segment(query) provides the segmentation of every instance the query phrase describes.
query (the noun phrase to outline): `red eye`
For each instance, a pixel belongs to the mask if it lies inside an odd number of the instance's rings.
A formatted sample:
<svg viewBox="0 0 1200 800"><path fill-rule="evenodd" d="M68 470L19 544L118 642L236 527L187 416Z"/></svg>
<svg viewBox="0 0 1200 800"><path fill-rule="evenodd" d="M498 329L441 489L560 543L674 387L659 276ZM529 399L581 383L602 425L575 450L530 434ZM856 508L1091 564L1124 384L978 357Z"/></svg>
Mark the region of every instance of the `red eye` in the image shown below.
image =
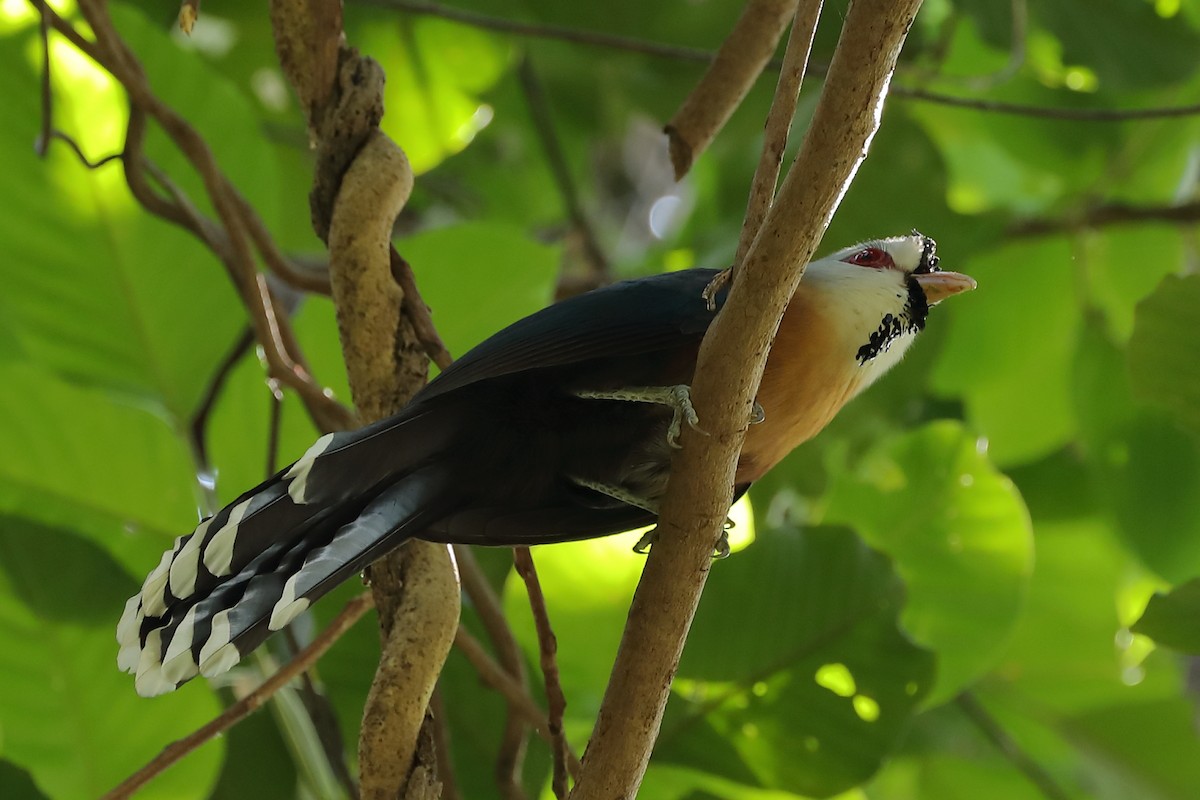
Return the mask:
<svg viewBox="0 0 1200 800"><path fill-rule="evenodd" d="M846 263L878 269L894 268L895 264L890 254L881 248L873 247L867 247L852 254L844 259Z"/></svg>

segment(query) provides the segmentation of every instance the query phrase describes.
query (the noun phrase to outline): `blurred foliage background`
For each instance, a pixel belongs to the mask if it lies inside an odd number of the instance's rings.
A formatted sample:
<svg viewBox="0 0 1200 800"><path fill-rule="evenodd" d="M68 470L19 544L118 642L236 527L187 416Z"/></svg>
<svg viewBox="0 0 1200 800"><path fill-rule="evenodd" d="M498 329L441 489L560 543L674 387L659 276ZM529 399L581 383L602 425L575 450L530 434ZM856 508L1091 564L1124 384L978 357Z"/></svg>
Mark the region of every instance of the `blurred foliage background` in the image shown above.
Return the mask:
<svg viewBox="0 0 1200 800"><path fill-rule="evenodd" d="M641 798L1195 798L1200 781L1196 680L1200 627L1200 473L1200 275L1196 275L1200 119L1194 114L1098 120L1095 110L1183 106L1200 102L1200 3L1195 0L928 0L914 26L872 151L831 226L821 251L915 227L938 239L944 266L974 275L981 288L934 310L927 333L906 362L750 492L739 554L714 566ZM173 695L144 701L116 668L113 629L125 600L173 537L191 528L213 489L223 503L264 476L274 401L254 352L237 349L248 323L218 262L194 239L141 212L114 161L90 170L60 141L38 160L40 46L32 3L0 2L0 152L4 166L0 214L0 797L94 797L210 718L283 655L279 647L218 683L195 681ZM774 81L767 74L685 181L673 182L660 130L702 72L702 63L594 41L505 33L412 10L425 4L375 0L346 4L347 38L381 62L388 76L386 130L405 148L420 176L396 235L453 354L552 300L559 285L696 266L724 266L732 257ZM278 69L263 5L207 2L191 39L175 30L176 3L113 3L113 14L159 94L192 121L289 253L320 254L306 208L311 168L304 123ZM625 536L536 551L559 641L569 734L578 750L586 744L641 564ZM341 791L312 746L295 694L286 691L273 705L153 781L144 798L322 797ZM455 0L455 8L527 23L712 51L742 8L735 0L610 0L604 3ZM50 36L55 120L93 160L120 150L128 112L122 89L59 36ZM464 798L498 796L492 770L505 707L455 651L442 680L457 777ZM378 646L374 625L364 621L338 644L317 670L351 750ZM317 378L348 398L330 301L295 293L294 323ZM536 642L526 600L506 552L480 552L536 677ZM555 141L607 268L597 271L547 156L547 137ZM282 399L279 463L298 457L316 433L291 395ZM200 182L158 131L145 150L194 199ZM549 753L534 739L523 774L529 797L548 796ZM829 2L813 60L829 61L845 3ZM349 585L318 605L297 632L303 642L358 588ZM1050 109L1039 115L920 99L918 92ZM192 426L229 354L237 359L211 405L200 451ZM819 73L806 84L795 129L802 132L819 88Z"/></svg>

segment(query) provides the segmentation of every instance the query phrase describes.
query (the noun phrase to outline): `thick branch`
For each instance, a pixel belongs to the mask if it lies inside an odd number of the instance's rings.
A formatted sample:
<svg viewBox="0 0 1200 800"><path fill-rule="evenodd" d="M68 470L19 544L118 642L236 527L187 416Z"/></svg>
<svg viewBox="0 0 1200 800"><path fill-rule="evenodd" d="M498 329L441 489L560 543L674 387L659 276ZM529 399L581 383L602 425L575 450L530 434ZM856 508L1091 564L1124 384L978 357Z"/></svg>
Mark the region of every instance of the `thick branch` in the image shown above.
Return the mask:
<svg viewBox="0 0 1200 800"><path fill-rule="evenodd" d="M572 796L577 800L633 798L644 774L683 646L732 496L732 478L770 343L780 319L833 212L864 156L877 128L883 100L902 45L921 0L856 0L849 9L842 33L809 133L720 313L703 340L692 396L709 437L685 429L682 450L673 460L671 478L660 516L659 535L639 584L593 737L584 758L584 770Z"/></svg>

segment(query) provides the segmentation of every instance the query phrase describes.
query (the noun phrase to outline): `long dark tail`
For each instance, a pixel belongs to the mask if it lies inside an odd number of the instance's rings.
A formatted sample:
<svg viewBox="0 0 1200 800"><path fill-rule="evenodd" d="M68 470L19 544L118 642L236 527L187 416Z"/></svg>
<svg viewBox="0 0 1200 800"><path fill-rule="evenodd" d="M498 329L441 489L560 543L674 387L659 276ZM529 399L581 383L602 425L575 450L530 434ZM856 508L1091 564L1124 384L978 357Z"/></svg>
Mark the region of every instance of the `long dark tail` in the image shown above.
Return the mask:
<svg viewBox="0 0 1200 800"><path fill-rule="evenodd" d="M354 432L325 435L301 459L201 523L192 534L180 536L126 607L117 630L119 668L136 675L136 690L145 697L166 693L198 674L210 676L222 673L305 610L318 597L442 517L451 506L455 483L441 455L453 446L455 415L418 410Z"/></svg>

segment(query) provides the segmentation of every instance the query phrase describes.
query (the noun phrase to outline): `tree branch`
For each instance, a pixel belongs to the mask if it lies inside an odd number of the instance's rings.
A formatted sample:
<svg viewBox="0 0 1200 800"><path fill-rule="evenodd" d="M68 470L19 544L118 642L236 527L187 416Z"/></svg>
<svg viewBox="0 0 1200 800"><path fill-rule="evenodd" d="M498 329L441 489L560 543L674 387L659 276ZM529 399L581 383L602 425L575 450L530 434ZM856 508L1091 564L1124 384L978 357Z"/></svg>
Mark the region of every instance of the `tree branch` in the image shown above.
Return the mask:
<svg viewBox="0 0 1200 800"><path fill-rule="evenodd" d="M707 147L753 86L773 55L780 37L795 12L798 0L750 0L704 75L665 128L676 180L682 179L696 159Z"/></svg>
<svg viewBox="0 0 1200 800"><path fill-rule="evenodd" d="M341 8L339 0L272 0L271 17L281 64L305 108L311 133L317 144L317 167L310 199L314 229L330 246L331 286L352 395L364 421L374 421L398 412L426 380L428 366L421 340L405 310L404 292L393 278L392 227L412 187L412 174L404 154L378 127L382 114L383 72L376 63L341 44ZM369 572L379 612L383 650L364 713L359 742L361 792L364 798L428 797L439 792L435 748L436 730L426 722L428 704L458 625L460 591L452 555L447 546L414 541L372 565Z"/></svg>
<svg viewBox="0 0 1200 800"><path fill-rule="evenodd" d="M556 797L562 800L567 796L568 787L566 766L568 747L563 728L566 700L562 688L556 659L557 641L550 622L548 612L532 555L528 547L515 547L512 552L516 570L526 586L539 643L540 665L542 670L547 698L549 730L553 759L552 789Z"/></svg>
<svg viewBox="0 0 1200 800"><path fill-rule="evenodd" d="M1051 235L1080 230L1095 229L1119 225L1158 222L1189 225L1200 221L1200 199L1189 202L1164 206L1142 206L1120 203L1114 203L1098 205L1077 214L1055 219L1044 219L1038 218L1019 221L1009 226L1007 236L1013 238L1024 238Z"/></svg>
<svg viewBox="0 0 1200 800"><path fill-rule="evenodd" d="M822 6L822 0L801 0L796 11L777 86L765 124L762 151L752 182L747 209L732 270L744 259L774 199L778 178L810 52Z"/></svg>
<svg viewBox="0 0 1200 800"><path fill-rule="evenodd" d="M572 797L576 800L610 800L633 797L646 769L681 652L732 497L732 479L771 339L825 227L865 154L879 123L884 97L902 45L921 0L856 0L849 9L835 55L808 134L758 237L751 248L724 307L704 338L693 386L693 400L709 436L704 438L688 427L682 434L683 449L673 458L670 482L661 509L658 538L648 557L580 777Z"/></svg>

